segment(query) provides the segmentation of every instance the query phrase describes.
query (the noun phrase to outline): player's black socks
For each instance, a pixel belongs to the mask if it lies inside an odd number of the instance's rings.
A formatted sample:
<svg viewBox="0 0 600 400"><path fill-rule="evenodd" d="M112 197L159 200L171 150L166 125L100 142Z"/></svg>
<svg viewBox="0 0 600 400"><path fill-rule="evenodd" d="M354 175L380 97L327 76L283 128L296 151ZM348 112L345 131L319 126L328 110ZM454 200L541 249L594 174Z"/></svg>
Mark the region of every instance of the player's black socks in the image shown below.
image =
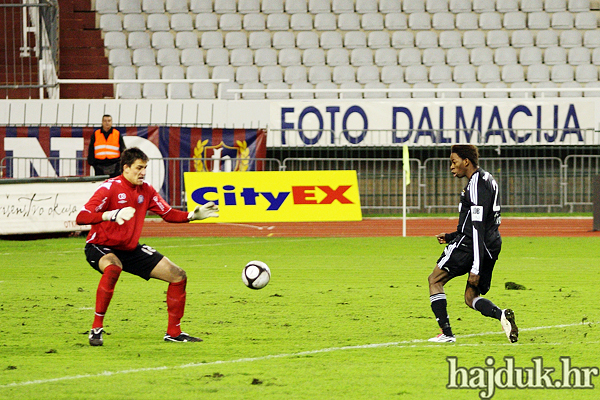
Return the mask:
<svg viewBox="0 0 600 400"><path fill-rule="evenodd" d="M502 314L502 310L497 307L494 303L487 299L480 297L476 297L473 302L473 308L481 313L482 315L500 320Z"/></svg>
<svg viewBox="0 0 600 400"><path fill-rule="evenodd" d="M439 293L430 296L431 306L433 312L439 325L443 332L447 336L453 336L453 334L450 326L449 319L447 312L447 302L445 293Z"/></svg>

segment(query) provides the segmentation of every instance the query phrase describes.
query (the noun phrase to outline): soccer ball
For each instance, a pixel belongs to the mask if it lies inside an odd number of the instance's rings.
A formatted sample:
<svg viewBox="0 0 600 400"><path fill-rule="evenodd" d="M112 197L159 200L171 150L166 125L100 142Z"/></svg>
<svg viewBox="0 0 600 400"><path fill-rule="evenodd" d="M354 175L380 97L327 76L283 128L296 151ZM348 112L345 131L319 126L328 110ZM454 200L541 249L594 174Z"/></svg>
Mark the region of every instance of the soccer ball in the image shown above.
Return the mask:
<svg viewBox="0 0 600 400"><path fill-rule="evenodd" d="M268 284L270 280L271 274L269 267L263 262L259 261L250 261L244 268L242 274L242 280L244 284L248 287L252 289L260 289L264 287Z"/></svg>

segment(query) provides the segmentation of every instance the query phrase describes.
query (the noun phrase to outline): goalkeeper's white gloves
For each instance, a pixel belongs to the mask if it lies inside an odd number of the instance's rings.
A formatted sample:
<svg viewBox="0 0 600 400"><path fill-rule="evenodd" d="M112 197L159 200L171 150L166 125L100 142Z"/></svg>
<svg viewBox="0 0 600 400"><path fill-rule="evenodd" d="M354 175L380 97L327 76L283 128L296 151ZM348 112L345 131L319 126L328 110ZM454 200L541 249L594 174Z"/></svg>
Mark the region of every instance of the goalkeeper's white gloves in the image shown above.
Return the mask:
<svg viewBox="0 0 600 400"><path fill-rule="evenodd" d="M209 202L201 206L196 206L196 208L188 213L188 220L192 221L197 220L202 220L211 217L217 217L219 216L218 212L219 210L218 206L213 202Z"/></svg>
<svg viewBox="0 0 600 400"><path fill-rule="evenodd" d="M123 225L125 221L129 220L133 217L135 213L135 209L132 207L125 207L125 208L113 210L111 211L107 211L103 213L102 218L105 221L111 221L116 222L120 225Z"/></svg>

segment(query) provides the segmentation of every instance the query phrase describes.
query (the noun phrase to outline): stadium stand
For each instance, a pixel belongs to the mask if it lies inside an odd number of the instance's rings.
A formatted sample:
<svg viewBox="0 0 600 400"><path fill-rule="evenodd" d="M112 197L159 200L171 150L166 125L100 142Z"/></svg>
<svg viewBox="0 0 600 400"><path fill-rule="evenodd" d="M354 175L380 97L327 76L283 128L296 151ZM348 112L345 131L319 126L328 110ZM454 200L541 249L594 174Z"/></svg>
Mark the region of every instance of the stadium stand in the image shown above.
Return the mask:
<svg viewBox="0 0 600 400"><path fill-rule="evenodd" d="M232 87L257 88L392 88L407 87L533 87L556 87L567 84L596 86L599 78L597 68L600 63L599 3L586 0L220 0L95 0L95 6L110 68L110 76L130 77L165 76L165 69L178 68L176 76L193 77L195 67L202 66L205 75L232 78ZM164 98L167 94L179 98L214 98L217 92L214 84L169 84L120 85L119 97ZM304 91L289 94L267 93L266 98L333 98L339 96L330 92L313 95ZM491 91L468 96L500 97L499 92ZM444 92L440 97L467 96L466 92ZM380 94L370 90L358 97L381 98ZM430 98L435 93L420 92L413 97ZM265 98L261 94L252 93L242 98ZM523 92L512 92L505 95L521 97ZM398 92L390 92L389 97L399 97ZM346 91L339 97L352 98ZM575 91L560 95L572 96ZM544 96L559 95L551 92Z"/></svg>

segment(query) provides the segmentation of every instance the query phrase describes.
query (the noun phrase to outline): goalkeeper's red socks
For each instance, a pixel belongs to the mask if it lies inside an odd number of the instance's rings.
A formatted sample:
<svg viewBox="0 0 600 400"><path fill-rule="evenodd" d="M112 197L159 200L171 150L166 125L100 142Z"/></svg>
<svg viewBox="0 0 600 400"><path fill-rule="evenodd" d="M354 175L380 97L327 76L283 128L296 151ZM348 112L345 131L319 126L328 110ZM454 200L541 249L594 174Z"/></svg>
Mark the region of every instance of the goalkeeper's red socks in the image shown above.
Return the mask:
<svg viewBox="0 0 600 400"><path fill-rule="evenodd" d="M179 282L169 284L167 292L168 325L167 334L172 337L178 337L181 333L180 323L184 313L186 298L186 288L187 278Z"/></svg>
<svg viewBox="0 0 600 400"><path fill-rule="evenodd" d="M113 295L115 286L122 270L121 268L115 265L109 265L105 268L99 283L96 296L96 301L95 316L92 328L98 328L103 327L103 323L104 317Z"/></svg>

